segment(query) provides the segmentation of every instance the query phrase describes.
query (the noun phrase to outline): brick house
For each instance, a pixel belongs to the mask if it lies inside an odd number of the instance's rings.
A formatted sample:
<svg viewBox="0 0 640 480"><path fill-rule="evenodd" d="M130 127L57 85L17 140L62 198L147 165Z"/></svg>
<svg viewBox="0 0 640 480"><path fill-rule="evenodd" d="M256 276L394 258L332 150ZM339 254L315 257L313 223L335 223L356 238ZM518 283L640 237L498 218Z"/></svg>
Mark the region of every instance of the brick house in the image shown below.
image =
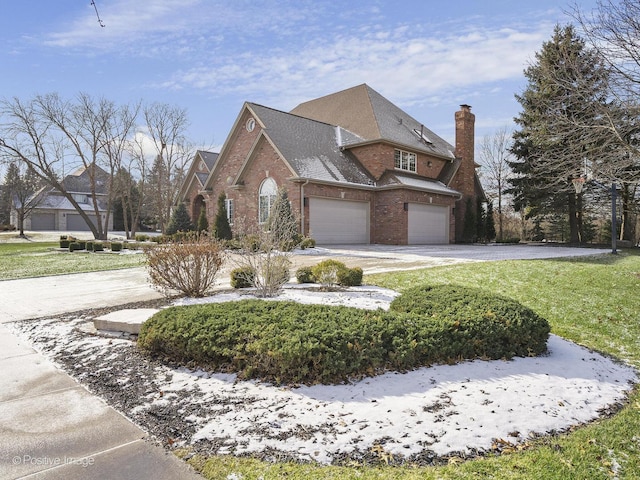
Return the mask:
<svg viewBox="0 0 640 480"><path fill-rule="evenodd" d="M451 145L368 86L364 84L300 104L288 113L253 103L244 104L219 154L197 151L180 193L180 199L187 203L192 219L196 219L204 207L211 224L217 212L217 199L223 191L227 198L227 210L231 226L254 226L265 221L278 189L285 186L293 210L300 222L300 231L316 240L318 244L444 244L462 240L464 212L468 198L484 201L484 195L477 176L474 158L474 116L466 104L455 114L456 146Z"/></svg>

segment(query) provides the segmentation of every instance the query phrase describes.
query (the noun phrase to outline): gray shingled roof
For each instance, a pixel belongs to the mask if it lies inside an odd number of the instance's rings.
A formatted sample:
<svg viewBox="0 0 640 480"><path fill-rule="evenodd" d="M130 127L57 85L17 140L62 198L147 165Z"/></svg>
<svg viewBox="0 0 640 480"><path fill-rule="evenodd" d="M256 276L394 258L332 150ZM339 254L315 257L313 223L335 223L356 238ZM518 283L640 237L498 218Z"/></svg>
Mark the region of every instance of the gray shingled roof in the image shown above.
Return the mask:
<svg viewBox="0 0 640 480"><path fill-rule="evenodd" d="M212 152L200 150L196 151L201 157L205 163L209 171L211 171L212 170L214 165L218 158L219 154L219 153Z"/></svg>
<svg viewBox="0 0 640 480"><path fill-rule="evenodd" d="M431 154L453 160L454 156L454 147L367 85L364 84L303 103L293 109L292 113L317 120L341 126L357 134L366 142L377 141L385 141L404 146L408 149Z"/></svg>
<svg viewBox="0 0 640 480"><path fill-rule="evenodd" d="M439 181L402 173L387 171L383 176L378 183L378 187L405 187L414 188L423 191L427 191L436 194L442 194L452 196L460 196L459 192L447 186L443 183Z"/></svg>
<svg viewBox="0 0 640 480"><path fill-rule="evenodd" d="M301 179L311 179L316 181L337 182L371 186L374 185L374 181L363 166L354 158L340 148L340 143L362 141L362 139L340 127L280 111L257 104L249 103L249 107L265 126L265 133Z"/></svg>
<svg viewBox="0 0 640 480"><path fill-rule="evenodd" d="M88 169L84 167L81 167L71 174L67 175L62 182L66 191L76 193L91 193L91 180ZM95 168L95 192L98 194L104 194L108 193L109 175L108 173L96 165L92 168Z"/></svg>

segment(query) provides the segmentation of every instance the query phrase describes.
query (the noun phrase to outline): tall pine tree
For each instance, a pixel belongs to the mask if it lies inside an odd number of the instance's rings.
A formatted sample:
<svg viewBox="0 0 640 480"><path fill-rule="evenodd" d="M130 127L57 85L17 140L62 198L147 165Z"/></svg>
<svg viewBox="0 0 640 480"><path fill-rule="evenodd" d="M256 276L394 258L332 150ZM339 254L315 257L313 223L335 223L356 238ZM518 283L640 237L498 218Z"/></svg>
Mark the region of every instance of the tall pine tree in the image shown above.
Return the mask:
<svg viewBox="0 0 640 480"><path fill-rule="evenodd" d="M577 125L593 125L597 120L597 105L607 101L607 71L596 52L587 48L572 26L556 26L552 39L544 43L540 52L536 53L535 60L524 72L529 84L522 94L515 96L522 107L522 111L515 121L519 128L514 134L514 142L511 150L516 159L509 164L515 175L510 181L512 187L507 191L514 195L514 205L517 211L527 211L529 216L534 218L560 214L568 216L571 243L579 243L582 237L581 226L583 193L577 194L571 180L584 175L584 165L588 156L597 155L599 147L597 137L591 136L589 128L576 128Z"/></svg>

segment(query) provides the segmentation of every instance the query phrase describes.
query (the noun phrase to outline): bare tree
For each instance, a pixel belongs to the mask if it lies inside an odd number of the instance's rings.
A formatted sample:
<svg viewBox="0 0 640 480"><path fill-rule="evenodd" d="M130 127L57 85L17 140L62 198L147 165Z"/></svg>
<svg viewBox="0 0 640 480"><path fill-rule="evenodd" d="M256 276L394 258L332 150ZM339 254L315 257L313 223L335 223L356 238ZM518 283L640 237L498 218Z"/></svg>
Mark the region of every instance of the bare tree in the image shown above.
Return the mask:
<svg viewBox="0 0 640 480"><path fill-rule="evenodd" d="M6 118L0 134L0 149L5 157L25 163L40 178L64 196L81 216L96 238L106 238L109 218L102 219L100 212L110 210L113 193L112 176L105 179L101 167L106 165L112 174L121 158L122 148L119 144L123 143L133 123L135 112L126 107L119 109L111 102L105 99L95 100L87 94L80 94L75 102L67 101L56 94L37 95L33 100L24 102L16 98L0 101L0 114ZM91 216L82 208L64 182L66 172L82 168L88 175L93 212ZM106 205L101 204L101 194L104 190L108 193Z"/></svg>
<svg viewBox="0 0 640 480"><path fill-rule="evenodd" d="M505 126L496 131L493 135L486 135L483 139L480 145L480 163L486 168L483 172L483 178L486 178L487 188L489 194L496 199L497 203L498 223L498 240L504 239L504 221L503 202L507 186L507 182L511 174L511 169L508 162L512 140L512 135Z"/></svg>
<svg viewBox="0 0 640 480"><path fill-rule="evenodd" d="M147 194L158 222L159 229L164 232L170 218L172 208L176 203L180 187L184 179L186 166L193 155L193 146L186 140L185 131L188 126L186 110L165 104L154 103L144 107L143 112L147 132L153 143L157 155L153 166L149 171Z"/></svg>
<svg viewBox="0 0 640 480"><path fill-rule="evenodd" d="M25 237L24 228L24 220L42 203L43 197L44 199L42 182L29 168L21 170L19 164L15 162L9 165L5 178L5 188L7 189L16 217L16 222L20 237Z"/></svg>

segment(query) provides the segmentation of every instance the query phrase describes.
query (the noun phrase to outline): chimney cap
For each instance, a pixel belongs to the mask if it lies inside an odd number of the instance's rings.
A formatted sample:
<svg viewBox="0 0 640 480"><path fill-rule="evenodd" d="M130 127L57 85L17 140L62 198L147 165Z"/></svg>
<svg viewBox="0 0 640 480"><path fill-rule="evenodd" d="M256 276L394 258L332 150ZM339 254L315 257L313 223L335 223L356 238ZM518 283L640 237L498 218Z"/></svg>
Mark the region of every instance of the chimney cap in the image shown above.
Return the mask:
<svg viewBox="0 0 640 480"><path fill-rule="evenodd" d="M466 111L470 111L471 107L470 105L466 104L461 104L460 106L462 110Z"/></svg>

